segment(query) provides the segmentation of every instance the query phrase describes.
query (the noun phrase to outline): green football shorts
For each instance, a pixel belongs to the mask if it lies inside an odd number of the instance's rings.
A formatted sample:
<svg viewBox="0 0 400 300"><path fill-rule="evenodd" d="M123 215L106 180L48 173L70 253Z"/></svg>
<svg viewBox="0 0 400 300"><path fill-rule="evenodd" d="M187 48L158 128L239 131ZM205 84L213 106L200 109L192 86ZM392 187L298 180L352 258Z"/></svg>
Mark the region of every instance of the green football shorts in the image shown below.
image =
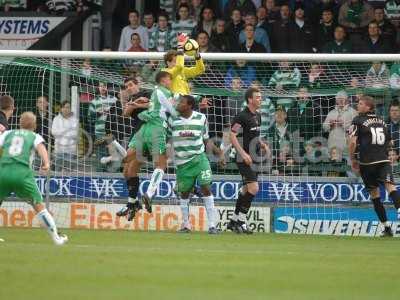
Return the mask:
<svg viewBox="0 0 400 300"><path fill-rule="evenodd" d="M43 199L41 194L35 181L34 174L32 170L26 166L19 164L6 164L1 166L0 167L0 204L6 197L10 196L11 193L15 193L17 197L29 201L29 203L33 205L42 203Z"/></svg>
<svg viewBox="0 0 400 300"><path fill-rule="evenodd" d="M142 125L138 132L133 136L129 143L128 147L137 151L142 151L142 153L148 153L154 155L165 154L167 149L166 142L166 129L159 125L155 125L147 123Z"/></svg>
<svg viewBox="0 0 400 300"><path fill-rule="evenodd" d="M212 179L212 174L211 169L208 158L204 152L183 165L177 167L176 173L177 187L178 192L183 193L191 191L197 181L200 186L207 186L211 185Z"/></svg>

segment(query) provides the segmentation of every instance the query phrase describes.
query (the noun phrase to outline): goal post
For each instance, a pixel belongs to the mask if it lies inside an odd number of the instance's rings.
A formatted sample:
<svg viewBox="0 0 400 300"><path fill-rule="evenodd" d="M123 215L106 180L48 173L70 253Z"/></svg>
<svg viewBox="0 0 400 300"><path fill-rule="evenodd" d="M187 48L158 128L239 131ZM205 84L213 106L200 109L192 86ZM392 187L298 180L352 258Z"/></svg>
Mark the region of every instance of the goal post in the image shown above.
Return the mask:
<svg viewBox="0 0 400 300"><path fill-rule="evenodd" d="M354 205L369 205L369 199L358 177L350 171L346 143L347 129L356 113L356 104L360 95L370 95L376 100L377 114L387 119L389 106L398 97L400 86L400 55L394 54L371 55L367 54L275 54L203 53L206 69L204 74L189 81L193 94L211 99L212 105L202 111L208 118L210 135L217 145L225 150L227 165L223 168L211 159L213 174L213 190L219 210L220 226L224 229L241 185L241 180L234 162L235 151L230 148L227 136L231 120L245 105L244 92L249 87L258 87L262 93L261 117L261 132L271 151L260 163L260 190L256 198L254 211L249 217L254 230L269 231L271 220L271 208L281 215L273 221L276 231L293 232L304 230L309 233L323 233L323 221L346 221L353 218L345 206ZM74 51L0 51L1 93L13 96L16 101L16 112L11 121L11 127L16 129L18 116L25 111L34 111L38 117L38 133L43 134L51 154L52 168L49 177L37 176L38 187L50 204L50 208L61 226L75 228L115 228L172 230L179 226L180 215L174 190L175 184L174 165L172 159L156 197L156 210L151 216L143 213L132 224L115 217L115 212L127 201L127 190L121 170L121 152L106 141L104 123L122 119L109 117L124 92L123 79L134 74L139 81L141 88L151 93L154 88L154 74L164 67L163 53L82 52ZM12 197L1 206L0 225L29 224L27 215L19 221L11 220L18 209L26 211L26 205ZM205 229L204 210L195 205L192 212L195 229ZM131 135L131 127L114 125L119 130L117 139L125 148ZM149 176L152 172L151 162L142 167L140 193L147 188ZM61 117L67 100L74 120ZM185 64L189 66L194 64L193 58L185 57ZM398 175L398 165L393 162L393 172ZM36 171L41 162L36 159L33 164ZM193 198L195 204L201 204L201 199Z"/></svg>

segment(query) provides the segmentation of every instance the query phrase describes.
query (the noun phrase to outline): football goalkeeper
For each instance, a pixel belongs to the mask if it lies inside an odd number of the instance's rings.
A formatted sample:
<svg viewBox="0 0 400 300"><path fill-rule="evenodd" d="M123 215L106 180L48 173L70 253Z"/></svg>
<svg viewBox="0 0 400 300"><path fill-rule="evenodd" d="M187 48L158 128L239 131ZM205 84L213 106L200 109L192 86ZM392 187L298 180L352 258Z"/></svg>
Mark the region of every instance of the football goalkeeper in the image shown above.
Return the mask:
<svg viewBox="0 0 400 300"><path fill-rule="evenodd" d="M195 66L191 67L185 67L184 62L184 46L188 39L188 37L182 33L177 36L178 42L177 50L171 50L167 52L164 56L164 60L167 67L162 70L167 72L171 74L172 78L172 83L171 90L174 94L185 95L190 95L191 91L188 80L196 77L202 75L205 71L205 67L204 62L200 54L199 50L196 51L195 60ZM200 108L204 108L208 106L208 99L204 98L200 103Z"/></svg>

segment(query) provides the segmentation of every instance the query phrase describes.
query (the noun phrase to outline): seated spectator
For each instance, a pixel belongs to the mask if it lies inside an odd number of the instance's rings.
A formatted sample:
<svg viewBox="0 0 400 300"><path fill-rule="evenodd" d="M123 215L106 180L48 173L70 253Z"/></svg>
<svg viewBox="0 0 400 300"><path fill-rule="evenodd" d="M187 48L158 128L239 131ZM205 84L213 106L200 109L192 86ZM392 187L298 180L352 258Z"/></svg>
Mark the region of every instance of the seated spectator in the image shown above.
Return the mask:
<svg viewBox="0 0 400 300"><path fill-rule="evenodd" d="M389 118L387 122L388 130L388 132L393 142L393 147L396 151L400 151L400 104L398 101L394 101L390 103L389 108Z"/></svg>
<svg viewBox="0 0 400 300"><path fill-rule="evenodd" d="M191 0L190 3L190 15L193 20L196 21L200 19L204 5L203 0Z"/></svg>
<svg viewBox="0 0 400 300"><path fill-rule="evenodd" d="M400 4L398 0L388 0L389 1L386 1L385 7L384 9L386 17L398 27L400 24Z"/></svg>
<svg viewBox="0 0 400 300"><path fill-rule="evenodd" d="M213 52L218 52L218 50L214 45L209 42L209 36L207 32L205 31L201 31L197 34L197 38L196 39L198 43L200 53Z"/></svg>
<svg viewBox="0 0 400 300"><path fill-rule="evenodd" d="M239 50L240 52L249 53L265 53L266 51L265 47L261 44L256 42L255 39L255 28L253 25L247 24L244 28L245 35L246 37L245 42L240 44Z"/></svg>
<svg viewBox="0 0 400 300"><path fill-rule="evenodd" d="M199 21L197 24L193 29L191 35L192 37L196 37L200 32L207 32L208 36L211 37L213 33L215 26L214 12L213 12L212 8L208 7L203 7L202 11L201 12L201 16Z"/></svg>
<svg viewBox="0 0 400 300"><path fill-rule="evenodd" d="M374 18L374 14L372 6L362 0L348 0L340 7L338 20L339 24L343 26L348 34L349 38L353 45L356 49L360 48L362 44L362 40L364 29Z"/></svg>
<svg viewBox="0 0 400 300"><path fill-rule="evenodd" d="M217 19L216 22L216 29L214 33L211 37L210 42L221 52L230 52L232 48L231 42L231 38L225 30L225 20L221 19Z"/></svg>
<svg viewBox="0 0 400 300"><path fill-rule="evenodd" d="M149 41L149 49L153 51L164 52L176 47L177 43L176 39L177 33L170 29L168 25L168 15L165 13L160 13L158 16L157 26L151 34Z"/></svg>
<svg viewBox="0 0 400 300"><path fill-rule="evenodd" d="M294 21L290 22L288 31L289 37L289 52L294 53L311 53L316 52L316 44L315 33L312 25L305 19L304 10L304 6L301 4L296 4L295 9L295 16Z"/></svg>
<svg viewBox="0 0 400 300"><path fill-rule="evenodd" d="M399 90L400 88L400 64L396 62L396 63L393 64L390 70L390 87L393 89Z"/></svg>
<svg viewBox="0 0 400 300"><path fill-rule="evenodd" d="M280 18L280 7L276 5L275 0L265 0L264 6L267 10L267 19L269 23L273 23L279 20Z"/></svg>
<svg viewBox="0 0 400 300"><path fill-rule="evenodd" d="M190 19L189 10L189 6L186 4L182 4L179 6L178 13L179 17L177 21L173 22L172 21L171 27L174 32L179 33L186 33L189 37L194 28L197 24L198 23L191 18Z"/></svg>
<svg viewBox="0 0 400 300"><path fill-rule="evenodd" d="M389 44L391 49L396 49L397 47L397 32L396 28L389 20L385 18L384 10L382 7L378 7L374 9L374 20L378 25L380 30L381 36L386 43Z"/></svg>
<svg viewBox="0 0 400 300"><path fill-rule="evenodd" d="M122 29L118 51L127 51L131 46L131 38L133 33L137 33L140 37L142 44L143 49L148 49L148 40L149 38L148 33L146 28L140 25L140 16L138 11L134 10L129 12L129 22L130 24Z"/></svg>
<svg viewBox="0 0 400 300"><path fill-rule="evenodd" d="M295 132L297 136L304 139L306 141L310 140L312 137L321 135L322 111L320 105L316 102L312 100L309 94L307 89L303 88L298 91L297 102L296 100L294 104L288 111L288 120L290 131L293 135Z"/></svg>
<svg viewBox="0 0 400 300"><path fill-rule="evenodd" d="M329 162L328 166L326 166L328 172L327 172L326 176L331 177L346 177L346 171L348 168L347 162L345 158L343 158L343 154L341 150L340 150L336 147L332 147L329 151Z"/></svg>
<svg viewBox="0 0 400 300"><path fill-rule="evenodd" d="M368 26L368 35L364 41L361 48L359 52L364 53L378 54L381 53L391 53L394 51L391 48L390 44L387 43L381 35L381 32L378 25L375 21L372 21Z"/></svg>
<svg viewBox="0 0 400 300"><path fill-rule="evenodd" d="M307 80L304 84L304 85L309 87L307 88L314 89L321 88L325 86L326 86L329 81L329 79L326 74L324 68L318 63L311 63L310 68L309 68L306 80Z"/></svg>
<svg viewBox="0 0 400 300"><path fill-rule="evenodd" d="M154 16L152 12L145 12L143 16L143 19L144 27L147 29L148 35L149 40L151 35L157 28L157 24L155 24L155 20Z"/></svg>
<svg viewBox="0 0 400 300"><path fill-rule="evenodd" d="M71 106L69 101L63 101L61 104L61 108L60 112L53 120L52 124L51 133L54 137L54 141L55 171L60 171L65 170L72 171L76 170L77 164L77 155L78 133L78 129L79 121L74 115L71 110Z"/></svg>
<svg viewBox="0 0 400 300"><path fill-rule="evenodd" d="M271 52L270 42L269 37L267 33L263 28L259 27L255 27L254 38L255 41L260 44L263 45L266 50L267 54ZM257 21L256 17L254 13L248 12L245 16L245 25L249 25L256 26ZM241 44L245 43L246 39L246 34L244 30L244 29L240 32L239 37L239 43Z"/></svg>
<svg viewBox="0 0 400 300"><path fill-rule="evenodd" d="M271 25L268 21L267 9L263 6L260 6L257 10L256 14L257 20L256 28L257 27L259 27L263 29L267 32L268 36L270 36L271 30Z"/></svg>
<svg viewBox="0 0 400 300"><path fill-rule="evenodd" d="M336 93L336 104L335 108L330 111L327 116L323 124L323 128L325 132L329 132L328 143L328 148L336 147L338 149L342 152L346 150L347 146L347 133L353 119L358 113L349 105L349 101L347 93L343 90Z"/></svg>
<svg viewBox="0 0 400 300"><path fill-rule="evenodd" d="M399 164L399 157L398 152L394 149L392 149L388 151L388 157L390 161L390 164L392 168L397 167L397 171L398 170Z"/></svg>
<svg viewBox="0 0 400 300"><path fill-rule="evenodd" d="M256 14L256 8L252 0L228 0L224 7L223 14L225 16L231 16L233 10L237 9L237 10L241 11L244 16L248 13Z"/></svg>
<svg viewBox="0 0 400 300"><path fill-rule="evenodd" d="M298 88L301 81L301 75L300 71L297 67L293 67L288 61L279 62L278 68L273 74L268 82L268 86L274 87L278 90L282 90L282 89L286 90L296 88Z"/></svg>
<svg viewBox="0 0 400 300"><path fill-rule="evenodd" d="M137 33L133 33L131 37L131 47L126 51L131 52L146 52L147 50L142 47L141 39L139 34Z"/></svg>
<svg viewBox="0 0 400 300"><path fill-rule="evenodd" d="M234 9L231 15L231 19L227 24L226 32L227 34L230 38L231 51L234 52L238 50L239 46L239 35L242 30L243 30L244 26L244 22L243 22L240 10L236 9Z"/></svg>
<svg viewBox="0 0 400 300"><path fill-rule="evenodd" d="M227 73L225 77L225 87L230 87L232 83L232 79L236 77L238 77L241 79L242 83L245 88L249 87L251 83L255 80L256 80L256 71L255 67L251 66L252 65L247 64L247 62L243 60L237 60L235 65L229 67L227 71Z"/></svg>
<svg viewBox="0 0 400 300"><path fill-rule="evenodd" d="M160 11L164 12L168 15L168 19L170 20L174 20L175 18L175 14L177 6L178 8L176 1L172 0L160 0L159 5L160 3Z"/></svg>
<svg viewBox="0 0 400 300"><path fill-rule="evenodd" d="M105 125L106 123L107 117L110 111L111 107L115 105L117 101L116 97L112 95L109 95L107 85L106 83L100 82L98 86L98 94L91 102L89 106L88 113L88 118L94 125L95 130L96 148L96 158L98 161L96 165L96 171L105 171L105 169L99 164L102 157L109 156L105 146L102 144L106 135Z"/></svg>
<svg viewBox="0 0 400 300"><path fill-rule="evenodd" d="M280 19L272 24L272 31L271 38L272 52L277 53L289 53L289 34L290 14L289 5L285 4L280 7Z"/></svg>
<svg viewBox="0 0 400 300"><path fill-rule="evenodd" d="M156 72L162 68L162 66L160 66L161 61L157 60L150 60L143 66L141 70L140 75L143 79L144 82L156 85L155 75L158 73Z"/></svg>
<svg viewBox="0 0 400 300"><path fill-rule="evenodd" d="M317 45L318 51L322 52L322 47L323 49L324 45L333 40L334 40L334 32L337 25L335 21L334 20L334 16L332 10L329 8L327 8L323 10L322 15L321 24L319 24L317 32Z"/></svg>
<svg viewBox="0 0 400 300"><path fill-rule="evenodd" d="M323 46L322 51L324 53L352 53L353 51L352 45L350 41L346 39L346 32L344 27L342 26L338 26L335 28L334 35L334 40L331 41L327 43Z"/></svg>
<svg viewBox="0 0 400 300"><path fill-rule="evenodd" d="M36 129L36 133L40 134L46 142L46 146L48 146L49 136L49 112L48 105L49 107L48 98L45 96L39 96L36 101L36 110L35 112L37 124Z"/></svg>
<svg viewBox="0 0 400 300"><path fill-rule="evenodd" d="M365 86L369 88L379 89L383 89L389 87L389 71L385 63L378 62L374 62L371 67L367 72L365 80Z"/></svg>
<svg viewBox="0 0 400 300"><path fill-rule="evenodd" d="M292 139L287 121L287 113L284 108L280 106L275 112L274 117L275 122L273 124L268 130L265 138L272 152L272 154L274 165L278 164L279 157L283 157L280 153L284 146L284 145L288 144L290 150L290 143ZM289 154L289 152L287 153L284 154Z"/></svg>

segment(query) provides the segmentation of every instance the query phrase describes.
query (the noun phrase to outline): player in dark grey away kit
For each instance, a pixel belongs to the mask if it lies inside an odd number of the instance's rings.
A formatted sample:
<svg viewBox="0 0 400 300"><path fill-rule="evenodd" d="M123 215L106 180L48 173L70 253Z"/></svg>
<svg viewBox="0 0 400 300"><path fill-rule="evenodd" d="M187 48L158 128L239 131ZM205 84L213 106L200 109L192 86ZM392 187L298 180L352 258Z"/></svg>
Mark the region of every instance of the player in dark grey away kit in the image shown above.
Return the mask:
<svg viewBox="0 0 400 300"><path fill-rule="evenodd" d="M269 151L267 146L261 139L260 130L261 120L261 116L258 111L261 105L261 91L255 88L249 88L245 94L247 105L232 121L230 137L231 141L237 152L236 164L243 180L243 185L239 193L236 203L235 212L226 228L237 233L242 233L251 234L252 230L246 226L246 218L252 202L258 191L258 167L257 162L260 162L261 155Z"/></svg>
<svg viewBox="0 0 400 300"><path fill-rule="evenodd" d="M384 228L382 235L389 237L394 236L387 218L385 209L381 201L380 196L379 186L384 185L396 208L398 213L398 218L400 215L400 194L396 189L393 178L392 170L388 156L388 151L392 146L392 142L385 123L382 119L376 116L374 112L375 107L374 103L374 99L368 96L363 96L359 101L357 108L359 115L353 119L352 125L349 130L350 139L349 144L349 152L352 163L352 167L355 172L359 171L366 188L370 195L377 215ZM359 161L356 161L355 154L357 148Z"/></svg>

